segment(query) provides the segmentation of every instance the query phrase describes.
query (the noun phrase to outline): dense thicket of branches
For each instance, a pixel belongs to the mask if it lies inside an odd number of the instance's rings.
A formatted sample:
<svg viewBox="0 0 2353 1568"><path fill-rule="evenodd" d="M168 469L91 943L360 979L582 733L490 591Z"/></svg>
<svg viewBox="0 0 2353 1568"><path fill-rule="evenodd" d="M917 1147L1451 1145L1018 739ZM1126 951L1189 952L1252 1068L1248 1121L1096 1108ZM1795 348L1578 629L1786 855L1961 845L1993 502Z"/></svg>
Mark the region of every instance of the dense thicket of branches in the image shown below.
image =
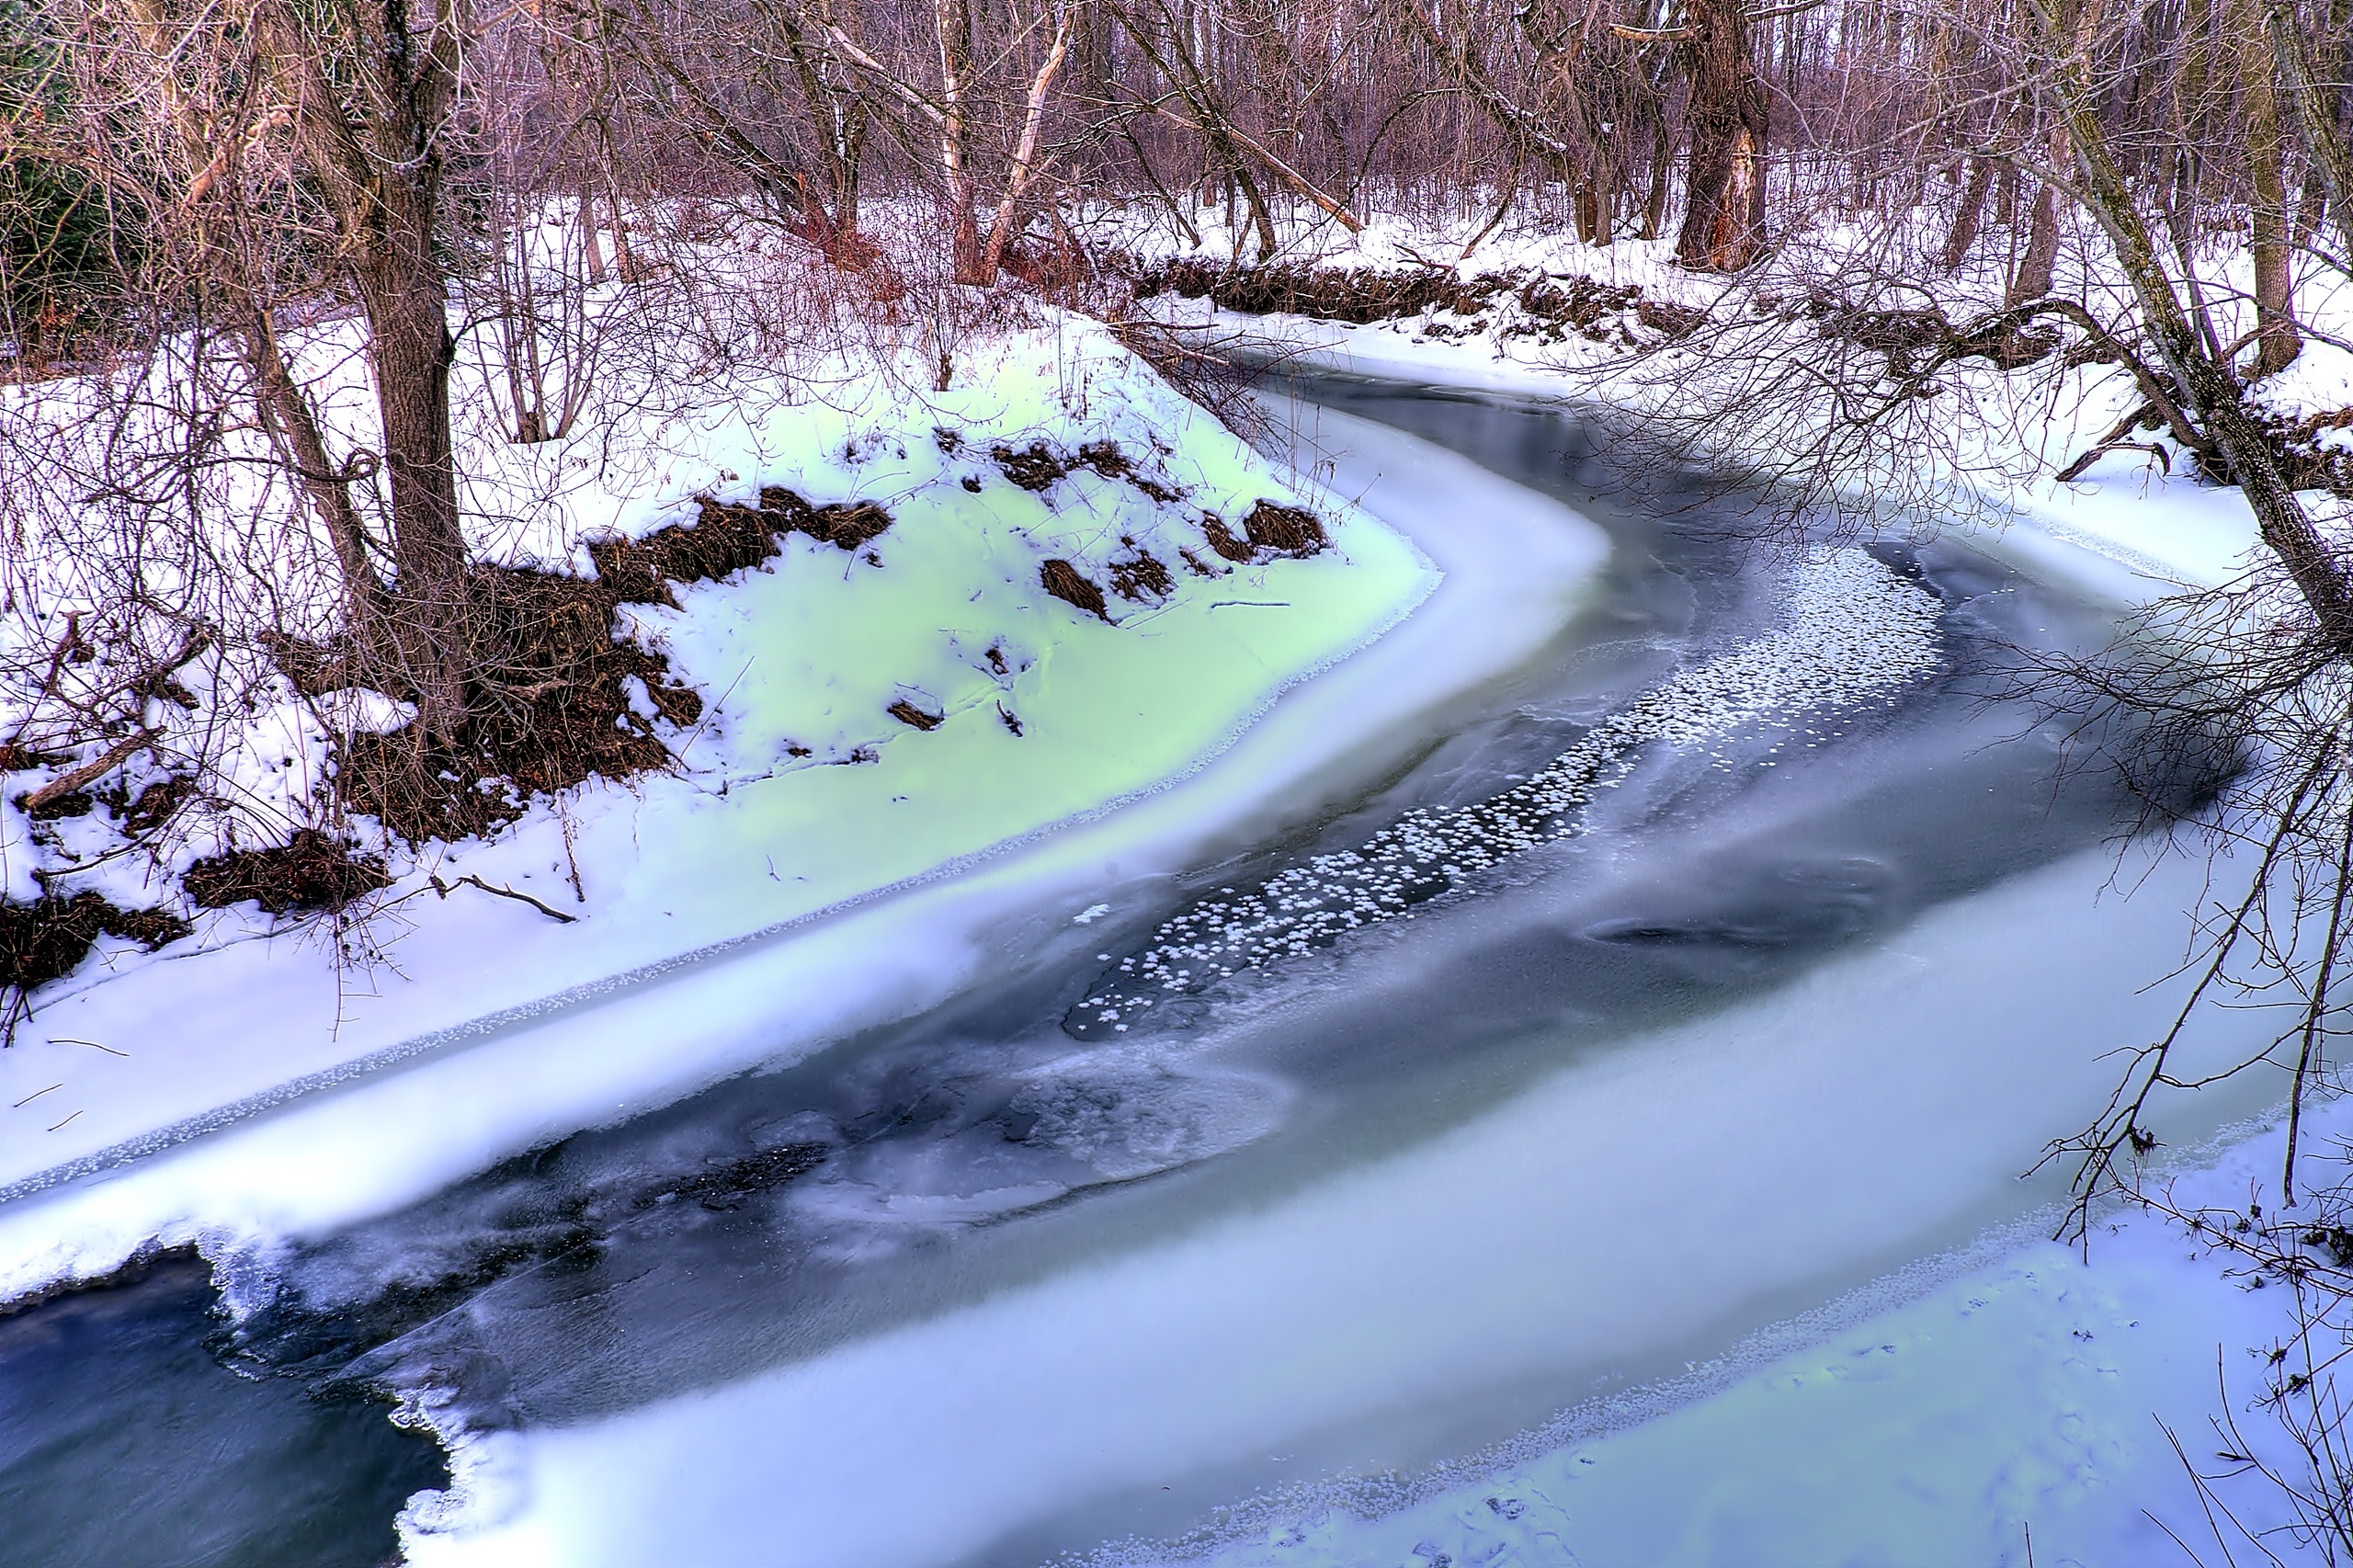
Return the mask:
<svg viewBox="0 0 2353 1568"><path fill-rule="evenodd" d="M1777 233L1817 212L1937 208L1948 267L1984 244L2002 247L2025 297L2040 291L2078 177L2054 81L2053 39L2085 35L2090 110L2120 174L2162 213L2165 243L2186 247L2217 226L2250 235L2271 369L2293 356L2287 258L2330 218L2353 112L2345 86L2353 21L2349 0L556 0L518 7L244 0L224 7L108 0L7 0L0 7L0 107L11 151L1 195L10 348L40 353L88 309L58 286L101 282L156 210L122 203L171 198L194 211L231 168L290 158L331 206L337 156L301 117L324 95L360 130L409 113L423 165L383 151L382 172L429 165L475 192L458 222L481 236L518 198L560 194L607 214L688 191L753 196L801 236L855 262L862 203L919 193L940 205L961 273L979 282L992 237L1000 264L1093 199L1147 203L1187 235L1204 207L1232 214L1261 260L1288 242L1301 215L1352 229L1366 216L1526 212L1590 241L1671 234L1688 264L1737 270ZM193 115L183 147L110 156L169 115ZM385 89L392 73L416 72L409 100Z"/></svg>

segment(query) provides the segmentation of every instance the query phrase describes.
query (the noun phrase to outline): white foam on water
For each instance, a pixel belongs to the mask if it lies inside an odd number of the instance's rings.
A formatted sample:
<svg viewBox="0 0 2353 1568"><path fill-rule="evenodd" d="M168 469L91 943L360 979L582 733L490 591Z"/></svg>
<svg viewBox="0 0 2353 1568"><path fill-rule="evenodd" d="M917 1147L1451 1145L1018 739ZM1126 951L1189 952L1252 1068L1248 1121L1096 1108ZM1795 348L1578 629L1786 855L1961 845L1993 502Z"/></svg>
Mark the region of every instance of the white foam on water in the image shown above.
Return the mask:
<svg viewBox="0 0 2353 1568"><path fill-rule="evenodd" d="M1731 767L1716 744L1764 722L1784 726L1843 710L1890 705L1940 666L1939 601L1864 551L1851 548L1815 550L1795 565L1779 626L1681 671L1606 719L1537 774L1493 799L1448 811L1415 810L1370 837L1362 848L1324 854L1281 871L1260 889L1199 903L1161 926L1157 944L1122 962L1107 985L1081 1005L1087 1023L1124 1032L1166 994L1202 990L1227 976L1305 952L1317 942L1405 915L1416 893L1458 886L1511 857L1580 830L1595 791L1621 782L1647 743L1706 750L1721 766Z"/></svg>

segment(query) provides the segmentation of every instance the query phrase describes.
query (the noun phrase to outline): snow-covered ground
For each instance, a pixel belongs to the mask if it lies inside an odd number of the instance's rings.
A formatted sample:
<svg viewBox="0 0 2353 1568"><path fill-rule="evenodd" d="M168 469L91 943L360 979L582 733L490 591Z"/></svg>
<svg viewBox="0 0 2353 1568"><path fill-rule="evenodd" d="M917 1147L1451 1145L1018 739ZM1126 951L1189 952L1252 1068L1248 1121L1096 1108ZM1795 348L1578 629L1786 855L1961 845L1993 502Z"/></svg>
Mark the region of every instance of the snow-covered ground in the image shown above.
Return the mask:
<svg viewBox="0 0 2353 1568"><path fill-rule="evenodd" d="M1849 484L1899 490L1943 522L1986 533L2040 572L2063 573L2127 603L2237 576L2256 542L2252 517L2236 490L2199 483L2180 450L2113 449L2064 483L2055 477L2141 400L2128 374L2102 362L2013 375L1966 359L1947 369L1943 398L1882 473L1847 475ZM1949 276L1923 258L1942 241L1933 218L1892 236L1830 221L1812 233L1793 233L1758 277L1728 281L1680 269L1667 240L1589 246L1563 233L1514 222L1462 253L1480 219L1448 229L1380 219L1353 237L1326 223L1293 238L1281 264L1292 269L1451 270L1468 281L1484 275L1587 281L1598 291L1639 288L1647 300L1738 320L1754 297L1847 290L1875 308L1917 307L1930 297L1956 323L2001 305L2006 261L1989 247ZM1625 310L1610 306L1588 333L1516 314L1509 293L1468 316L1439 311L1362 324L1300 316L1237 314L1164 292L1146 302L1151 312L1286 362L1403 381L1674 413L1727 391L1684 381L1688 360ZM2353 352L2341 346L2353 317L2353 288L2309 257L2300 265L2298 310L2314 329L2298 362L2263 384L2262 405L2291 418L2353 406ZM1245 248L1204 213L1199 252L1125 213L1104 219L1102 238L1149 263L1190 256L1213 263ZM2058 290L2083 298L2102 316L2129 297L2088 223L2064 234ZM1782 462L1809 416L1751 407L1726 420L1718 451ZM2252 296L2245 252L2220 234L2200 260L2208 297L2228 329ZM1620 334L1630 333L1660 354L1640 358Z"/></svg>

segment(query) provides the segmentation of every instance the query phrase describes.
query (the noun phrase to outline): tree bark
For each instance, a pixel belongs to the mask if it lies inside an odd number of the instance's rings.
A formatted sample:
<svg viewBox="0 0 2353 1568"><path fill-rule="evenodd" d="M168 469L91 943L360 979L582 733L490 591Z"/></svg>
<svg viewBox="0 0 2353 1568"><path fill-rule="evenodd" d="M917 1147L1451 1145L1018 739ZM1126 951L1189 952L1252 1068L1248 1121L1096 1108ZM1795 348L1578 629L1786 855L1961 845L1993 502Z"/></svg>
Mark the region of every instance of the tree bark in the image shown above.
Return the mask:
<svg viewBox="0 0 2353 1568"><path fill-rule="evenodd" d="M2006 305L2014 305L2046 296L2052 289L2058 248L2058 192L2049 182L2041 183L2031 208L2027 243L2006 292Z"/></svg>
<svg viewBox="0 0 2353 1568"><path fill-rule="evenodd" d="M1980 230L1984 210L1995 170L1994 162L1984 158L1971 158L1971 174L1961 196L1952 224L1939 256L1939 265L1948 272L1958 269L1974 246Z"/></svg>
<svg viewBox="0 0 2353 1568"><path fill-rule="evenodd" d="M414 28L405 0L355 0L346 17L358 58L352 61L358 123L327 78L321 54L293 17L273 6L264 36L275 72L294 92L297 142L335 210L344 255L367 317L392 513L392 608L404 679L418 705L420 733L437 744L454 743L466 714L469 665L467 550L459 520L448 381L456 349L448 321L448 281L436 247L442 221L440 131L456 91L457 22L448 11Z"/></svg>
<svg viewBox="0 0 2353 1568"><path fill-rule="evenodd" d="M1739 0L1695 0L1690 39L1684 44L1690 91L1687 116L1687 210L1677 244L1677 257L1688 267L1718 272L1742 271L1758 258L1764 247L1766 146L1768 128L1766 98L1750 53L1745 13Z"/></svg>
<svg viewBox="0 0 2353 1568"><path fill-rule="evenodd" d="M977 217L977 193L966 143L972 74L971 14L968 0L934 0L941 83L942 116L937 125L949 215L953 275L956 282L985 286L995 283L994 276L983 276L982 246Z"/></svg>
<svg viewBox="0 0 2353 1568"><path fill-rule="evenodd" d="M2242 98L2247 127L2251 244L2257 323L2256 354L2251 370L2256 380L2278 373L2299 357L2302 345L2293 309L2290 217L2282 166L2284 148L2271 48L2265 35L2263 17L2251 0L2238 7L2234 28Z"/></svg>

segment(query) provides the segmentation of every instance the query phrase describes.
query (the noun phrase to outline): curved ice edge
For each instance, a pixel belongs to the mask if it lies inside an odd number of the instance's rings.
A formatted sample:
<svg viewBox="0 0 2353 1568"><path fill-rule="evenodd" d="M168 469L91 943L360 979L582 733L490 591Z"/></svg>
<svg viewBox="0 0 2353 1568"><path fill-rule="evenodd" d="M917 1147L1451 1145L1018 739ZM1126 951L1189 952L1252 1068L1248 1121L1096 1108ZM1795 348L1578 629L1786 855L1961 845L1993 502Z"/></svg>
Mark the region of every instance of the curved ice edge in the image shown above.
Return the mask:
<svg viewBox="0 0 2353 1568"><path fill-rule="evenodd" d="M585 1009L682 972L766 947L858 909L959 876L1059 834L1096 821L1175 788L1201 773L1260 722L1286 695L1371 647L1421 608L1446 575L1403 528L1381 522L1407 546L1420 568L1419 589L1372 631L1345 649L1284 676L1185 766L1151 783L897 881L854 894L790 919L376 1049L335 1065L0 1185L0 1208L90 1176L101 1175L318 1095L571 1011Z"/></svg>

